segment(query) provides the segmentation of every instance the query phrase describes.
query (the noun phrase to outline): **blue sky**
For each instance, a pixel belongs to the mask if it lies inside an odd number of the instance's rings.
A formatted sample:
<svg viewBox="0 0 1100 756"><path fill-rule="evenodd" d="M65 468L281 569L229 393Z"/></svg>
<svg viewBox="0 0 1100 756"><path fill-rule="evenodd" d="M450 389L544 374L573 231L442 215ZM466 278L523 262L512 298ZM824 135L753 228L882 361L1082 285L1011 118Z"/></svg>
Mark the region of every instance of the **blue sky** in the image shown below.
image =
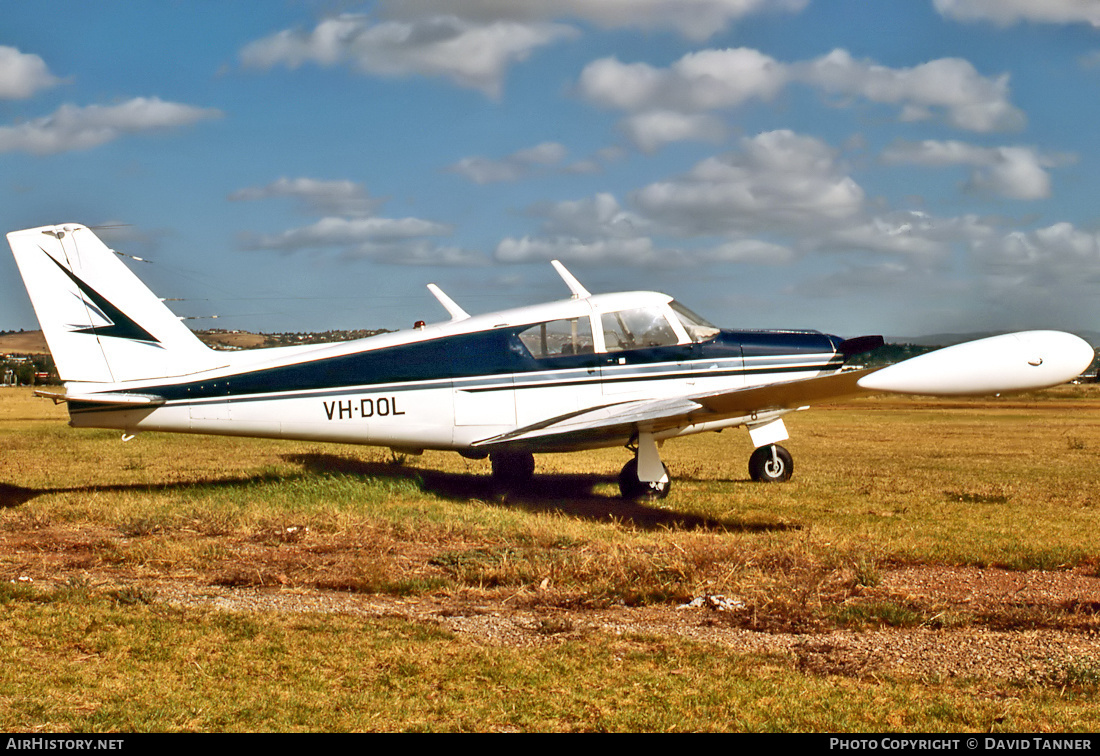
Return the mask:
<svg viewBox="0 0 1100 756"><path fill-rule="evenodd" d="M5 231L64 221L93 225L115 250L148 259L131 266L192 325L268 331L399 327L448 317L423 286L434 281L472 313L568 296L547 261L560 258L591 291L664 290L721 326L751 328L811 327L846 336L868 333L895 335L1050 327L1081 332L1100 325L1100 0L906 0L405 0L390 2L0 2L0 226ZM38 327L10 255L0 255L0 330Z"/></svg>

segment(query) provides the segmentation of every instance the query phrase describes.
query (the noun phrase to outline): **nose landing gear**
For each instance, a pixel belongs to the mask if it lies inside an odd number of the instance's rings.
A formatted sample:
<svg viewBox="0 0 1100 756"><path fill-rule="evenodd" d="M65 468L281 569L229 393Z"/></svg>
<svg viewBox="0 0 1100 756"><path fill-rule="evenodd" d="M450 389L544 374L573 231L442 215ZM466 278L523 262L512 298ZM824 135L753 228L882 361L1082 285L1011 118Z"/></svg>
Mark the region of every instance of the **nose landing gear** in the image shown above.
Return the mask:
<svg viewBox="0 0 1100 756"><path fill-rule="evenodd" d="M750 457L749 464L749 472L752 480L760 482L784 482L789 481L793 473L793 460L791 455L784 447L774 444L757 448Z"/></svg>
<svg viewBox="0 0 1100 756"><path fill-rule="evenodd" d="M629 461L622 469L619 476L619 486L622 497L629 500L658 500L667 497L671 487L671 478L667 468L660 459L656 443L651 432L638 432L635 458Z"/></svg>

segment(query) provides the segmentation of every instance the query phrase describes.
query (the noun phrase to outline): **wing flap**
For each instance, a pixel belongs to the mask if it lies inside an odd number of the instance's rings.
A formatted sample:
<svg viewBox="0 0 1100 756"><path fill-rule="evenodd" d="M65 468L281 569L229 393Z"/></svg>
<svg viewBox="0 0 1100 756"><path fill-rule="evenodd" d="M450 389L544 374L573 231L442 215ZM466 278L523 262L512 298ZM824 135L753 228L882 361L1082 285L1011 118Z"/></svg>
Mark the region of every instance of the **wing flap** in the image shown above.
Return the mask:
<svg viewBox="0 0 1100 756"><path fill-rule="evenodd" d="M607 435L615 435L615 430L621 430L624 435L631 435L635 426L642 424L659 428L671 427L679 424L679 419L701 409L701 405L689 398L675 398L673 399L632 401L599 407L556 417L500 435L484 439L474 443L474 447L489 446L524 440L545 439L560 437L580 437L597 429Z"/></svg>

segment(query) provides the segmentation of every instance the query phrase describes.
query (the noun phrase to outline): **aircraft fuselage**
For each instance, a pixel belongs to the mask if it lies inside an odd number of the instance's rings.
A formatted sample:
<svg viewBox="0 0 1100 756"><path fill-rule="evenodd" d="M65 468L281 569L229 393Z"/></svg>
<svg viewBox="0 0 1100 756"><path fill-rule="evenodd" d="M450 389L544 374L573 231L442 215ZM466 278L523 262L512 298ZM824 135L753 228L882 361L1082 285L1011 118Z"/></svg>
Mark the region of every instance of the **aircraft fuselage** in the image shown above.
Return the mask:
<svg viewBox="0 0 1100 756"><path fill-rule="evenodd" d="M844 360L837 350L840 338L810 331L722 331L700 342L624 350L535 357L519 337L532 323L371 348L374 337L357 342L358 350L333 356L314 355L299 362L130 387L165 399L157 407L135 408L70 401L71 425L137 431L167 431L342 442L410 449L470 450L477 441L567 414L641 398L671 397L794 380L836 371ZM552 438L522 444L540 451L564 451L625 444L632 434L626 431L616 436L580 433L571 439ZM659 437L715 429L759 419L746 416L689 424L664 431Z"/></svg>

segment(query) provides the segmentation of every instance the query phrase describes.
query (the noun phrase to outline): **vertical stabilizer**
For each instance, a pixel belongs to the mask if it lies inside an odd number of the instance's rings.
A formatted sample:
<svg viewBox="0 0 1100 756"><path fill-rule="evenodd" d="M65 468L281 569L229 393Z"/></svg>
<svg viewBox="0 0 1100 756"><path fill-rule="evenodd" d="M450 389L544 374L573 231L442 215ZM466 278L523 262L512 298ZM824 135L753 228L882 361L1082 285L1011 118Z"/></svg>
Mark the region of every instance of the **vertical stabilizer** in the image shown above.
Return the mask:
<svg viewBox="0 0 1100 756"><path fill-rule="evenodd" d="M74 223L12 232L6 235L62 380L67 381L111 383L184 375L213 367L218 363L217 354L203 345L185 325L88 228Z"/></svg>

